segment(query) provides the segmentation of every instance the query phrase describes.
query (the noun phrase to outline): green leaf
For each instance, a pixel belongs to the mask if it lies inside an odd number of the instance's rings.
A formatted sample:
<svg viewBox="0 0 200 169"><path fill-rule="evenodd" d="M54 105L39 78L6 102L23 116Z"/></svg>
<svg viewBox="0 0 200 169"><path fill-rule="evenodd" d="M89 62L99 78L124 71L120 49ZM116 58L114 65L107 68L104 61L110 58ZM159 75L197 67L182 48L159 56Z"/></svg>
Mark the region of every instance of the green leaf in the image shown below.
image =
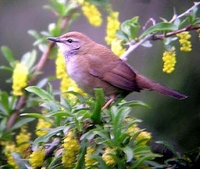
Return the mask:
<svg viewBox="0 0 200 169"><path fill-rule="evenodd" d="M70 16L70 18L75 10L76 9L80 6L76 3L69 3L69 5L67 5L63 13L63 16L67 17L65 16Z"/></svg>
<svg viewBox="0 0 200 169"><path fill-rule="evenodd" d="M0 114L7 115L9 115L10 108L9 103L9 97L7 93L5 92L1 92L0 95L0 110L1 110Z"/></svg>
<svg viewBox="0 0 200 169"><path fill-rule="evenodd" d="M61 31L59 27L54 23L50 23L48 27L49 33L50 31L51 36L59 36Z"/></svg>
<svg viewBox="0 0 200 169"><path fill-rule="evenodd" d="M130 107L123 107L121 108L117 111L113 109L111 109L112 113L113 129L114 140L114 144L117 146L122 143L124 139L126 136L122 131L122 125L125 119L130 112L131 108L130 110Z"/></svg>
<svg viewBox="0 0 200 169"><path fill-rule="evenodd" d="M116 32L116 36L120 39L127 41L129 40L128 36L122 31L121 30L117 30Z"/></svg>
<svg viewBox="0 0 200 169"><path fill-rule="evenodd" d="M106 165L105 161L102 159L103 158L98 155L91 155L91 158L96 160L100 166L98 167L101 169L110 169L110 166Z"/></svg>
<svg viewBox="0 0 200 169"><path fill-rule="evenodd" d="M24 162L24 158L23 160L19 154L17 154L19 153L13 152L11 154L14 159L15 162L20 169L27 169L26 164Z"/></svg>
<svg viewBox="0 0 200 169"><path fill-rule="evenodd" d="M38 86L28 86L30 87L26 87L25 90L27 90L27 91L35 94L41 98L41 99L50 101L51 100L53 99L53 96L46 91L42 89L37 87Z"/></svg>
<svg viewBox="0 0 200 169"><path fill-rule="evenodd" d="M51 2L54 6L55 7L50 7L49 5L47 9L49 9L53 11L54 13L57 12L60 16L64 16L64 12L67 5L66 6L66 1L51 0L50 0Z"/></svg>
<svg viewBox="0 0 200 169"><path fill-rule="evenodd" d="M1 139L1 138L5 133L7 122L7 118L2 118L1 116L0 125L0 141Z"/></svg>
<svg viewBox="0 0 200 169"><path fill-rule="evenodd" d="M45 116L47 117L56 116L67 117L71 117L71 114L67 112L65 112L61 110L59 111L47 113L49 114Z"/></svg>
<svg viewBox="0 0 200 169"><path fill-rule="evenodd" d="M170 46L171 41L172 42L177 40L179 38L175 37L168 37L164 39L164 43L166 46ZM172 47L170 47L170 48L171 48Z"/></svg>
<svg viewBox="0 0 200 169"><path fill-rule="evenodd" d="M67 99L61 96L60 99L60 103L66 110L71 111L72 110L72 106L70 104L67 100Z"/></svg>
<svg viewBox="0 0 200 169"><path fill-rule="evenodd" d="M190 24L193 25L196 19L196 15L198 10L198 7L197 7L193 8L193 9L188 16Z"/></svg>
<svg viewBox="0 0 200 169"><path fill-rule="evenodd" d="M178 29L179 28L175 25L171 23L162 22L160 23L159 23L150 27L140 35L139 39L141 39L150 34L164 31L174 31Z"/></svg>
<svg viewBox="0 0 200 169"><path fill-rule="evenodd" d="M0 69L12 72L13 70L13 68L6 66L0 66Z"/></svg>
<svg viewBox="0 0 200 169"><path fill-rule="evenodd" d="M44 5L43 8L51 11L54 13L55 13L55 8L49 5Z"/></svg>
<svg viewBox="0 0 200 169"><path fill-rule="evenodd" d="M42 88L46 85L47 85L48 81L48 78L44 78L40 80L36 85L37 87Z"/></svg>
<svg viewBox="0 0 200 169"><path fill-rule="evenodd" d="M160 157L155 154L149 153L151 154L146 154L145 156L141 157L140 157L134 161L133 165L130 167L133 169L137 168L137 167L143 163L148 160L152 160L157 157Z"/></svg>
<svg viewBox="0 0 200 169"><path fill-rule="evenodd" d="M109 4L109 0L88 0L88 2L93 3L95 5L107 6Z"/></svg>
<svg viewBox="0 0 200 169"><path fill-rule="evenodd" d="M82 143L81 141L81 150L79 152L78 157L77 164L75 168L76 169L82 169L83 168L84 169L85 167L84 168L85 156L88 145L84 140Z"/></svg>
<svg viewBox="0 0 200 169"><path fill-rule="evenodd" d="M109 139L109 137L108 133L104 130L98 130L100 129L96 130L93 130L93 133L96 135L100 136L104 141L108 139Z"/></svg>
<svg viewBox="0 0 200 169"><path fill-rule="evenodd" d="M51 137L58 134L58 132L62 131L67 127L65 126L61 126L56 128L50 129L49 128L49 132L47 134L36 138L33 143L32 146L33 151L37 149L38 145L43 142L47 142Z"/></svg>
<svg viewBox="0 0 200 169"><path fill-rule="evenodd" d="M153 46L151 42L148 40L146 41L143 43L142 42L142 46L147 47L145 48L149 48Z"/></svg>
<svg viewBox="0 0 200 169"><path fill-rule="evenodd" d="M31 117L44 119L44 116L42 114L36 113L23 113L19 116L27 116Z"/></svg>
<svg viewBox="0 0 200 169"><path fill-rule="evenodd" d="M34 64L36 60L37 53L36 50L33 50L33 51L25 53L22 57L21 62L27 63L26 64L29 69L31 69L31 68Z"/></svg>
<svg viewBox="0 0 200 169"><path fill-rule="evenodd" d="M47 40L46 37L43 37L39 39L34 42L33 45L36 46L43 43L43 42Z"/></svg>
<svg viewBox="0 0 200 169"><path fill-rule="evenodd" d="M80 138L80 140L85 140L83 139L91 140L95 137L96 133L92 132L94 131L92 130L89 131L83 134Z"/></svg>
<svg viewBox="0 0 200 169"><path fill-rule="evenodd" d="M60 106L55 100L49 100L51 101L46 101L39 106L46 108L48 110L52 111L56 111L60 110L61 107Z"/></svg>
<svg viewBox="0 0 200 169"><path fill-rule="evenodd" d="M95 107L92 115L91 118L95 124L96 124L100 123L101 119L101 109L105 102L105 98L104 96L103 89L99 88L96 88L95 91Z"/></svg>
<svg viewBox="0 0 200 169"><path fill-rule="evenodd" d="M21 119L14 124L11 129L12 130L13 130L17 129L24 125L34 120L34 118L25 118Z"/></svg>
<svg viewBox="0 0 200 169"><path fill-rule="evenodd" d="M11 50L9 50L11 49L6 46L2 46L1 49L1 51L3 55L10 65L12 67L14 67L15 63L14 55L13 54Z"/></svg>
<svg viewBox="0 0 200 169"><path fill-rule="evenodd" d="M36 39L40 39L41 37L41 36L37 31L33 30L28 30L28 34L32 36Z"/></svg>
<svg viewBox="0 0 200 169"><path fill-rule="evenodd" d="M147 104L141 101L137 100L133 100L129 101L126 101L126 102L119 105L119 108L124 107L134 107L139 106L147 108L149 108L151 107Z"/></svg>
<svg viewBox="0 0 200 169"><path fill-rule="evenodd" d="M168 149L175 155L178 157L179 156L175 149L172 145L165 141L157 141L154 143L160 144L164 146Z"/></svg>
<svg viewBox="0 0 200 169"><path fill-rule="evenodd" d="M134 152L133 154L133 149L127 146L121 149L123 150L123 151L126 155L126 160L127 158L126 162L130 162L133 158Z"/></svg>
<svg viewBox="0 0 200 169"><path fill-rule="evenodd" d="M124 21L121 25L121 31L122 31L131 39L135 39L137 37L138 31L140 27L139 23L138 22L139 17L137 16L135 17L132 18L132 19Z"/></svg>

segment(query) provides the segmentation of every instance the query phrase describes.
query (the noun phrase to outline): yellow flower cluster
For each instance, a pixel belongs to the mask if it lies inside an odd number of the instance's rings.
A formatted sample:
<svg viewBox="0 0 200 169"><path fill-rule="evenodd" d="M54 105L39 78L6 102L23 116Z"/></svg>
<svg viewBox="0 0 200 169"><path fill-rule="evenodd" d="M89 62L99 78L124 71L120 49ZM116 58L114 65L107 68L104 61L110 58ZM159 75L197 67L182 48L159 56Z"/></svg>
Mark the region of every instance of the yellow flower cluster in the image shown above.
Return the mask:
<svg viewBox="0 0 200 169"><path fill-rule="evenodd" d="M87 149L85 157L85 166L88 167L93 165L96 161L97 160L95 160L90 157L93 153L94 155L95 149L93 146L89 146Z"/></svg>
<svg viewBox="0 0 200 169"><path fill-rule="evenodd" d="M151 138L151 134L145 131L141 131L141 130L137 125L138 124L134 124L130 126L127 131L130 135L131 136L132 136L136 133L140 131L142 132L138 133L140 134L136 137L136 141L139 141L144 140L139 144L141 144L145 145ZM133 119L129 118L130 119L126 119L126 122L133 121Z"/></svg>
<svg viewBox="0 0 200 169"><path fill-rule="evenodd" d="M18 96L24 95L23 94L23 88L27 86L28 76L28 72L29 74L28 68L25 63L17 63L14 69L12 77L13 81L12 87L13 91L13 95Z"/></svg>
<svg viewBox="0 0 200 169"><path fill-rule="evenodd" d="M190 41L188 40L191 38L191 34L190 36L189 32L185 32L187 31L177 34L177 37L179 37L179 41L180 45L181 45L180 50L186 52L190 52L192 50L192 46Z"/></svg>
<svg viewBox="0 0 200 169"><path fill-rule="evenodd" d="M60 86L60 91L63 93L68 91L72 91L80 93L80 94L85 95L85 94L77 85L69 76L66 71L66 66L64 57L59 49L58 52L57 57L55 62L56 64L56 77L59 79L61 79ZM70 101L74 101L75 100L75 96L70 94L63 94L63 96L67 97Z"/></svg>
<svg viewBox="0 0 200 169"><path fill-rule="evenodd" d="M73 134L72 131L69 131L69 132L65 137L63 144L64 150L63 148L62 158L62 162L65 167L71 168L73 167L76 160L77 154L80 148L78 141L75 139Z"/></svg>
<svg viewBox="0 0 200 169"><path fill-rule="evenodd" d="M115 153L114 150L108 147L107 146L102 156L102 158L105 162L107 165L111 165L115 164L114 158L109 154L114 154Z"/></svg>
<svg viewBox="0 0 200 169"><path fill-rule="evenodd" d="M16 151L16 147L15 147L14 143L6 143L5 146L5 154L7 158L7 163L12 166L13 166L14 169L19 169L19 168L14 160L14 159L11 153Z"/></svg>
<svg viewBox="0 0 200 169"><path fill-rule="evenodd" d="M121 40L115 39L117 40L112 41L111 44L111 48L112 52L116 54L117 56L121 56L125 51L126 50L122 47L121 42Z"/></svg>
<svg viewBox="0 0 200 169"><path fill-rule="evenodd" d="M101 14L96 6L88 2L85 2L85 0L82 4L82 9L83 13L86 17L91 25L96 26L96 27L101 26L102 22L102 18Z"/></svg>
<svg viewBox="0 0 200 169"><path fill-rule="evenodd" d="M120 23L118 19L119 13L117 12L111 12L109 16L107 18L107 25L106 32L107 36L105 38L106 43L109 45L111 45L112 41L116 41L116 31L119 30L120 26Z"/></svg>
<svg viewBox="0 0 200 169"><path fill-rule="evenodd" d="M33 152L30 156L29 161L32 167L37 168L37 167L41 167L43 165L45 156L45 150L41 148L38 148L37 150Z"/></svg>
<svg viewBox="0 0 200 169"><path fill-rule="evenodd" d="M176 62L176 57L175 48L173 47L171 51L165 51L163 54L163 55L162 59L164 63L163 68L163 72L170 73L172 73L174 71Z"/></svg>
<svg viewBox="0 0 200 169"><path fill-rule="evenodd" d="M64 56L62 54L60 50L58 50L57 57L55 62L56 68L56 77L57 79L61 79L65 77L66 75L66 68L65 64L66 66Z"/></svg>
<svg viewBox="0 0 200 169"><path fill-rule="evenodd" d="M49 122L45 121L45 120L40 118L38 121L36 128L36 135L38 136L42 136L48 133L48 131L44 129L47 129L51 127L53 125Z"/></svg>
<svg viewBox="0 0 200 169"><path fill-rule="evenodd" d="M23 128L22 126L20 132L16 137L17 149L18 153L19 151L24 157L28 154L24 153L28 151L27 150L30 146L30 139L31 135L27 130L27 126L23 126Z"/></svg>

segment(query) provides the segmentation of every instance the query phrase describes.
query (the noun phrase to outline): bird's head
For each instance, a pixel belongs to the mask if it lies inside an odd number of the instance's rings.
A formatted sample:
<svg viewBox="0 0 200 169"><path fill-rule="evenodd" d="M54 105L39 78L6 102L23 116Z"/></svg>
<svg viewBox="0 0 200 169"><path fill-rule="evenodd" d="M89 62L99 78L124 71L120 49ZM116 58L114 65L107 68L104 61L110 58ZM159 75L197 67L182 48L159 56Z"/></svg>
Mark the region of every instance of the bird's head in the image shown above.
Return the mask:
<svg viewBox="0 0 200 169"><path fill-rule="evenodd" d="M58 37L51 37L47 38L51 41L52 41L56 42L64 56L66 57L79 54L83 54L87 53L88 50L92 47L94 42L86 36L83 34L79 32L70 32Z"/></svg>

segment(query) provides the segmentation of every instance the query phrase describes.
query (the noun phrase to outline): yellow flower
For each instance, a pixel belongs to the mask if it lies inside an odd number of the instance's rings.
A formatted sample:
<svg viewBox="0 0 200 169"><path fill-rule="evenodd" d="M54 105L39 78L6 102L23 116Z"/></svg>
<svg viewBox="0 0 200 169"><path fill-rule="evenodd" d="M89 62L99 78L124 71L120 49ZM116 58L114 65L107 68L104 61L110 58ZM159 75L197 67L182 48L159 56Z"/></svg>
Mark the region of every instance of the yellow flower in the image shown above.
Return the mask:
<svg viewBox="0 0 200 169"><path fill-rule="evenodd" d="M116 39L116 31L119 30L120 24L119 19L118 21L119 12L111 12L109 16L107 18L107 23L106 34L107 34L105 38L106 43L109 45L113 42L112 41Z"/></svg>
<svg viewBox="0 0 200 169"><path fill-rule="evenodd" d="M98 27L99 26L102 24L102 18L101 14L96 6L88 2L83 2L82 10L84 15L85 15L91 25Z"/></svg>
<svg viewBox="0 0 200 169"><path fill-rule="evenodd" d="M115 39L117 40L113 40L111 43L111 49L117 56L121 56L125 51L125 50L122 45L121 42L121 40Z"/></svg>
<svg viewBox="0 0 200 169"><path fill-rule="evenodd" d="M143 131L136 137L136 141L144 140L140 143L144 145L149 141L150 141L151 137L151 133L144 131Z"/></svg>
<svg viewBox="0 0 200 169"><path fill-rule="evenodd" d="M53 125L49 122L45 121L45 120L40 118L38 121L36 128L36 135L38 136L42 136L48 133L48 130L44 130L49 128Z"/></svg>
<svg viewBox="0 0 200 169"><path fill-rule="evenodd" d="M107 165L113 165L115 163L114 159L111 154L115 154L114 150L110 148L106 147L105 151L102 156L102 158L105 162Z"/></svg>
<svg viewBox="0 0 200 169"><path fill-rule="evenodd" d="M65 137L63 144L63 149L64 147L62 155L62 162L65 167L72 168L77 158L77 154L80 148L79 144L77 140L78 139L75 139L74 135L71 130L70 132L69 130L69 132Z"/></svg>
<svg viewBox="0 0 200 169"><path fill-rule="evenodd" d="M45 150L41 148L38 149L31 154L29 160L30 163L32 167L36 167L34 168L41 167L43 165L45 156Z"/></svg>
<svg viewBox="0 0 200 169"><path fill-rule="evenodd" d="M77 85L74 80L73 80L67 75L61 79L60 86L60 91L62 92L62 96L67 98L72 104L76 102L77 98L75 95L68 93L64 93L67 92L71 91L76 92L84 96L85 95L87 94L81 90Z"/></svg>
<svg viewBox="0 0 200 169"><path fill-rule="evenodd" d="M66 65L64 57L59 49L58 52L57 57L55 62L56 66L56 77L59 79L61 79L65 77L67 73L66 72Z"/></svg>
<svg viewBox="0 0 200 169"><path fill-rule="evenodd" d="M151 138L151 134L145 131L141 131L141 129L136 125L138 124L134 124L130 126L127 131L130 135L131 136L132 136L138 132L140 132L139 135L134 139L139 142L141 140L143 141L139 144L141 144L145 145ZM132 118L129 118L125 120L127 121L125 122L129 122L133 120Z"/></svg>
<svg viewBox="0 0 200 169"><path fill-rule="evenodd" d="M77 3L81 5L86 1L84 0L76 0Z"/></svg>
<svg viewBox="0 0 200 169"><path fill-rule="evenodd" d="M21 127L20 133L16 136L17 150L19 152L25 157L26 156L25 152L27 152L27 150L30 146L30 142L29 144L31 135L32 134L28 133L27 128L27 126L22 126L24 127Z"/></svg>
<svg viewBox="0 0 200 169"><path fill-rule="evenodd" d="M170 73L174 71L176 62L176 57L175 48L173 47L171 51L165 51L163 54L163 55L162 59L164 63L163 68L163 72Z"/></svg>
<svg viewBox="0 0 200 169"><path fill-rule="evenodd" d="M16 151L16 147L15 147L14 143L6 143L5 146L5 154L7 158L7 163L12 166L13 166L14 169L19 169L19 168L14 160L14 159L11 153Z"/></svg>
<svg viewBox="0 0 200 169"><path fill-rule="evenodd" d="M85 157L85 166L88 167L93 165L96 161L97 160L90 158L92 157L90 157L93 153L94 155L95 149L93 146L89 146L87 149Z"/></svg>
<svg viewBox="0 0 200 169"><path fill-rule="evenodd" d="M181 45L180 50L186 52L190 52L192 50L192 46L190 41L188 40L191 38L191 34L190 36L189 32L184 32L177 34L177 37L179 37L179 41L180 45Z"/></svg>
<svg viewBox="0 0 200 169"><path fill-rule="evenodd" d="M13 81L12 87L13 91L13 95L18 96L24 95L23 94L23 88L27 86L28 75L29 71L28 73L28 68L25 63L17 63L14 69L12 77Z"/></svg>

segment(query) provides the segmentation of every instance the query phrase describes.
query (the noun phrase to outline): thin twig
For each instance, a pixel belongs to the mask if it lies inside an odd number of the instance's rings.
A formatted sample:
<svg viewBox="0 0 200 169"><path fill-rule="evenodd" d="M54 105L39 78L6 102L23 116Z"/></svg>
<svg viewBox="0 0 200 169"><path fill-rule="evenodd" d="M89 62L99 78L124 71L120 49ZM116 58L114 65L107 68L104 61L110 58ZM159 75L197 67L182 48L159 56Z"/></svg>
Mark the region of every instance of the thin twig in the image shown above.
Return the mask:
<svg viewBox="0 0 200 169"><path fill-rule="evenodd" d="M46 158L51 157L54 151L55 149L56 151L56 149L60 144L61 141L59 140L61 139L55 138L51 144L47 149L46 147L45 154L45 159L48 159Z"/></svg>

